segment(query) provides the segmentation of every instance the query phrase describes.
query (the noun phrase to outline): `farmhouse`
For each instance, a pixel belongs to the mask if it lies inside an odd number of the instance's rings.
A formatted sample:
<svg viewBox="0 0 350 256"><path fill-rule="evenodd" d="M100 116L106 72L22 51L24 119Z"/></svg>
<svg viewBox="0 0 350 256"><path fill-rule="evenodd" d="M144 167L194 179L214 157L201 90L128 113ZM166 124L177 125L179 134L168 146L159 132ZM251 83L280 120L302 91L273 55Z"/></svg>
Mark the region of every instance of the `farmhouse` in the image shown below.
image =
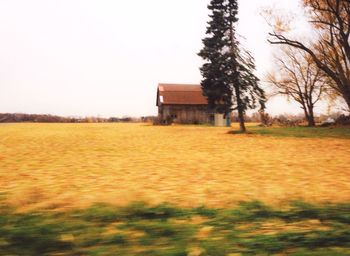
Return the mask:
<svg viewBox="0 0 350 256"><path fill-rule="evenodd" d="M161 122L165 123L171 121L171 122L187 124L197 124L210 123L213 118L208 109L208 104L207 100L205 96L203 96L202 89L200 85L188 84L158 84L157 97L158 117Z"/></svg>
<svg viewBox="0 0 350 256"><path fill-rule="evenodd" d="M195 84L159 84L157 91L157 100L156 104L158 108L158 118L161 123L169 124L173 122L183 124L214 124L217 126L230 126L230 120L225 120L222 114L214 113L209 111L207 100L202 91L201 85Z"/></svg>

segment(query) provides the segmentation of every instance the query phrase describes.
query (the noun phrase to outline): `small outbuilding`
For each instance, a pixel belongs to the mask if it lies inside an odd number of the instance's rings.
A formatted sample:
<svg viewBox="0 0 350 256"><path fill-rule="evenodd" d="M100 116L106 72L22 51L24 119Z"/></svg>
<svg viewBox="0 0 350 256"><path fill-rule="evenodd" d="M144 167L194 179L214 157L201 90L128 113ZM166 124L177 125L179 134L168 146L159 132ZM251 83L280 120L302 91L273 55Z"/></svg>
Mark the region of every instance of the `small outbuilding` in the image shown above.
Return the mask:
<svg viewBox="0 0 350 256"><path fill-rule="evenodd" d="M157 91L157 100L156 104L158 108L158 118L161 123L166 123L195 124L215 124L219 126L224 126L229 123L223 117L223 115L212 113L209 111L207 98L203 94L201 85L197 84L159 84Z"/></svg>

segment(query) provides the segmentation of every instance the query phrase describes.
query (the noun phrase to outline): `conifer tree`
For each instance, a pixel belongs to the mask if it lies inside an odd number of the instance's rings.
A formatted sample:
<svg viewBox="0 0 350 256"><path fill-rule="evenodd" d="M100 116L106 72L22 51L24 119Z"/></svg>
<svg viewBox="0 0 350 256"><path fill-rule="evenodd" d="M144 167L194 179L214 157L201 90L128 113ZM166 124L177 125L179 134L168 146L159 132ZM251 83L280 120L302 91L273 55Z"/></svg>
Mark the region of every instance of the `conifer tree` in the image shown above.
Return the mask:
<svg viewBox="0 0 350 256"><path fill-rule="evenodd" d="M206 33L207 37L203 39L204 46L198 55L203 58L205 62L201 68L203 79L201 84L203 89L204 94L208 100L209 108L214 111L225 115L226 116L233 110L237 110L240 123L240 129L242 133L246 131L244 120L244 115L247 109L256 108L258 102L263 110L265 106L265 97L264 92L258 85L259 80L254 74L255 67L254 60L249 52L241 49L236 38L236 28L238 9L237 0L211 0L208 8L211 12Z"/></svg>

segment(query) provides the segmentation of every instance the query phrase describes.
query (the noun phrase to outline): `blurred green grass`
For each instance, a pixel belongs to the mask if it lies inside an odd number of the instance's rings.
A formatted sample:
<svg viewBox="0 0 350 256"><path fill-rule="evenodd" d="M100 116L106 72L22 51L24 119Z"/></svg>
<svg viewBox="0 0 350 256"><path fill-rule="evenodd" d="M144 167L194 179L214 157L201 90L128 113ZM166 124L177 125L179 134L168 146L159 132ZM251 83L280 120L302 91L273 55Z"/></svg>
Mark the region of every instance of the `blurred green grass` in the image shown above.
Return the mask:
<svg viewBox="0 0 350 256"><path fill-rule="evenodd" d="M307 127L303 126L297 127L267 127L251 126L248 131L253 134L265 135L266 136L285 137L308 138L335 138L350 139L350 127Z"/></svg>
<svg viewBox="0 0 350 256"><path fill-rule="evenodd" d="M210 209L205 207L191 208L180 208L167 204L163 204L156 206L150 206L143 203L135 203L125 207L116 207L105 204L97 204L87 209L62 212L18 213L14 210L2 204L0 215L0 255L163 255L167 256L194 255L211 255L215 256L226 255L350 255L350 204L338 204L314 205L303 202L292 202L289 207L282 210L273 208L256 201L243 203L237 207L230 209Z"/></svg>

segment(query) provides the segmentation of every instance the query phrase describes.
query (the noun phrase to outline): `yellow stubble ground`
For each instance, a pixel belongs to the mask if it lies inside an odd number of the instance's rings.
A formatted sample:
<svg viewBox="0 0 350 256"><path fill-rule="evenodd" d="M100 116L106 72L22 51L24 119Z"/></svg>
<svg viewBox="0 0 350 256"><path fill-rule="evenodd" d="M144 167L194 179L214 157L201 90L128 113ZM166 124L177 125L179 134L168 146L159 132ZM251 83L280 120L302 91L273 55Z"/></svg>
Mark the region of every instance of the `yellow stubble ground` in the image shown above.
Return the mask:
<svg viewBox="0 0 350 256"><path fill-rule="evenodd" d="M305 200L311 202L345 202L350 200L350 151L349 140L341 139L282 138L253 135L236 135L228 134L229 129L199 126L179 126L163 127L141 124L6 124L0 126L0 193L4 195L7 201L22 210L45 209L65 209L75 207L84 207L96 202L104 202L119 205L124 205L134 201L143 201L153 204L168 202L185 207L203 205L214 207L225 207L232 206L240 201L259 200L272 205L280 205L295 200Z"/></svg>

